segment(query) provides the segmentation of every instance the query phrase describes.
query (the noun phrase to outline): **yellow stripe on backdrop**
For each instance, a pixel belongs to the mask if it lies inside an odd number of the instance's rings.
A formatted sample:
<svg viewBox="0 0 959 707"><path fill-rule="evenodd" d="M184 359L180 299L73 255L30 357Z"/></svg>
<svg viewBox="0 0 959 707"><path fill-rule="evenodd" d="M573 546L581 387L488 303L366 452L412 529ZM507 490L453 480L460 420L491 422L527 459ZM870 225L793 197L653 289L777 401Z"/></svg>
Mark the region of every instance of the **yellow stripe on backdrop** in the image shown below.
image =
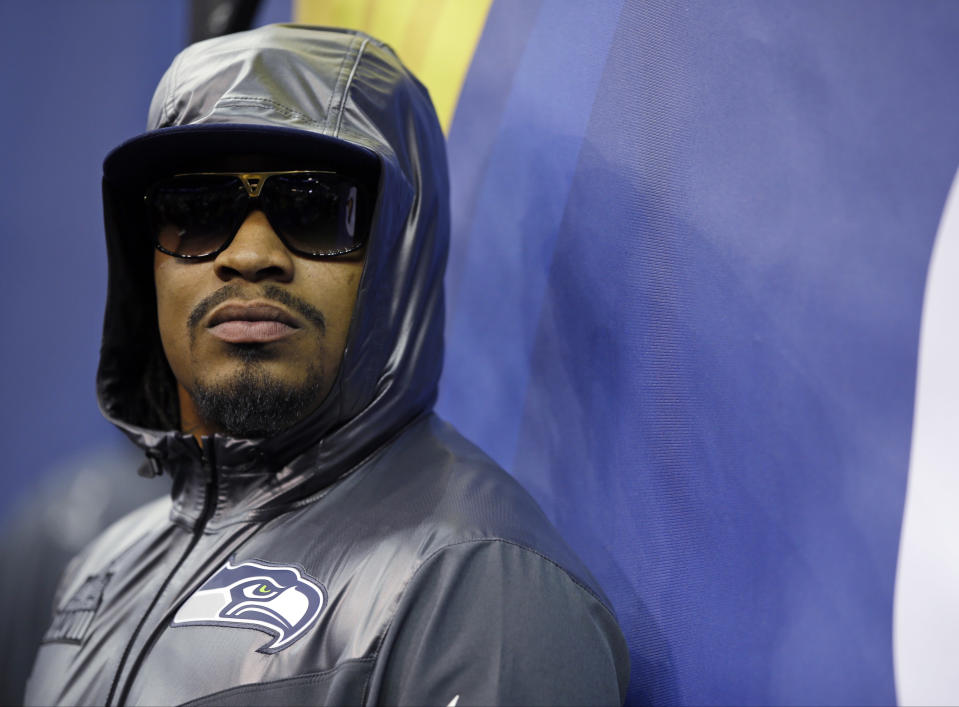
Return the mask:
<svg viewBox="0 0 959 707"><path fill-rule="evenodd" d="M389 44L403 61L428 88L444 131L448 132L463 83L486 20L492 0L294 0L293 19L298 23L347 27L364 31Z"/></svg>

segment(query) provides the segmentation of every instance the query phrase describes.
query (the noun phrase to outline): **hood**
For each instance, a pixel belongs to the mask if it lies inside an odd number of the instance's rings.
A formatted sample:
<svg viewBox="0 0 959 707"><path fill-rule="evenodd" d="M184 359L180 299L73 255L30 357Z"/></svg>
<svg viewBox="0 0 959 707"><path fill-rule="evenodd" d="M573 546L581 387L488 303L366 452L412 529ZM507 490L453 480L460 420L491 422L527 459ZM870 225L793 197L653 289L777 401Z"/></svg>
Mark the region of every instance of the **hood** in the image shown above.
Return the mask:
<svg viewBox="0 0 959 707"><path fill-rule="evenodd" d="M377 198L357 299L338 377L321 407L294 427L266 440L244 440L215 435L205 439L220 468L239 472L268 465L275 473L306 455L312 481L299 494L329 484L433 406L442 363L444 310L442 281L449 241L449 201L445 141L426 90L385 45L361 32L281 24L196 43L179 54L160 82L150 108L148 131L118 147L105 159L103 185L109 280L97 389L102 413L146 451L155 471L174 470L188 457L198 457L200 446L177 429L175 382L160 348L152 273L153 246L144 235L142 208L145 187L159 175L177 170L210 169L218 160L248 154L266 154L275 168L333 167L377 184Z"/></svg>

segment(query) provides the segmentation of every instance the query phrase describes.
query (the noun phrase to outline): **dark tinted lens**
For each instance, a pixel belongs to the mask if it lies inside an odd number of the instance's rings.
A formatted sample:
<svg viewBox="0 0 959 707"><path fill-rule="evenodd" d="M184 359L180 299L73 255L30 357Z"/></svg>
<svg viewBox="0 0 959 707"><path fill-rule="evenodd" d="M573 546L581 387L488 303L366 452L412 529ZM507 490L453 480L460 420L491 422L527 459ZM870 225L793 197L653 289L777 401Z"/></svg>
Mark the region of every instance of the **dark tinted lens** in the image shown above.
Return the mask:
<svg viewBox="0 0 959 707"><path fill-rule="evenodd" d="M308 255L333 255L354 250L363 244L365 235L359 225L357 210L360 205L358 189L354 184L336 175L324 173L272 175L264 186L261 197L271 223L290 248Z"/></svg>
<svg viewBox="0 0 959 707"><path fill-rule="evenodd" d="M153 237L162 248L177 255L202 256L212 254L225 243L237 229L246 211L247 199L245 188L237 177L216 175L191 175L170 178L154 185L147 194L148 214Z"/></svg>

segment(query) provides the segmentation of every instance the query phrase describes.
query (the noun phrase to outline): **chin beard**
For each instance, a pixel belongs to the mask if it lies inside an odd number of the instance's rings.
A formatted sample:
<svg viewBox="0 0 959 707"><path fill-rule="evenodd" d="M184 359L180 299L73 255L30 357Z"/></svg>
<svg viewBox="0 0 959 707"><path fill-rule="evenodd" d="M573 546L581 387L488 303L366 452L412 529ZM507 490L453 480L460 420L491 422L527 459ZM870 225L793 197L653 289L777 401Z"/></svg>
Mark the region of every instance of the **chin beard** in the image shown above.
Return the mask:
<svg viewBox="0 0 959 707"><path fill-rule="evenodd" d="M311 366L307 373L307 380L299 385L291 385L280 381L268 374L261 363L246 360L238 373L226 380L207 384L198 380L190 394L200 418L231 437L248 438L270 437L293 426L315 408L326 385L324 373L321 366Z"/></svg>

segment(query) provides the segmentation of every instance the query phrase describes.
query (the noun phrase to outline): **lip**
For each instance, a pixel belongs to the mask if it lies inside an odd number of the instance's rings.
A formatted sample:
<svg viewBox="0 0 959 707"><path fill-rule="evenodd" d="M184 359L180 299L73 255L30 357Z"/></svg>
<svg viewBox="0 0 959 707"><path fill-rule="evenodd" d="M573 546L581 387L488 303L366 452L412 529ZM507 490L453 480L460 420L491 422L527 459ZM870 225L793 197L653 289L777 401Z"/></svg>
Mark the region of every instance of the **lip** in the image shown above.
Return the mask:
<svg viewBox="0 0 959 707"><path fill-rule="evenodd" d="M234 302L223 304L212 312L206 326L207 330L211 335L228 343L267 343L280 340L292 335L301 328L300 322L291 314L280 308L270 304L257 302L241 303Z"/></svg>

